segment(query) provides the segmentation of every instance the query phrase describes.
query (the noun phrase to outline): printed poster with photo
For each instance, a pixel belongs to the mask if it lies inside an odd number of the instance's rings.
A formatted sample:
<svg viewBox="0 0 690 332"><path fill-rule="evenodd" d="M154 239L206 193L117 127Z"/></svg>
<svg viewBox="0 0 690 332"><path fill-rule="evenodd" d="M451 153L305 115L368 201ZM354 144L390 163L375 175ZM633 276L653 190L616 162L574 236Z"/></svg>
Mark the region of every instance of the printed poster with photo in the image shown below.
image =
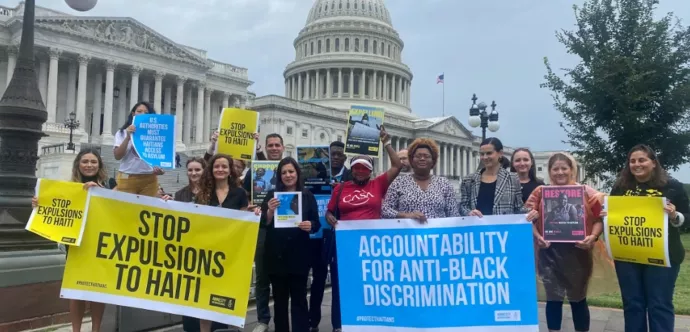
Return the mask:
<svg viewBox="0 0 690 332"><path fill-rule="evenodd" d="M352 105L349 112L346 132L345 149L345 153L351 155L368 155L374 157L379 157L380 147L380 131L381 127L384 123L384 108Z"/></svg>
<svg viewBox="0 0 690 332"><path fill-rule="evenodd" d="M175 169L175 163L176 150L175 141L175 116L167 114L142 114L134 117L133 124L136 129L132 136L132 141L135 151L141 159L153 167L159 167L163 169Z"/></svg>
<svg viewBox="0 0 690 332"><path fill-rule="evenodd" d="M331 195L332 187L330 184L331 177L330 154L330 150L329 146L297 146L296 150L298 158L297 160L300 166L302 177L304 181L305 188L309 190L315 195Z"/></svg>
<svg viewBox="0 0 690 332"><path fill-rule="evenodd" d="M542 191L543 231L543 236L546 241L555 242L575 242L582 241L586 237L585 208L585 191L584 186L545 186Z"/></svg>
<svg viewBox="0 0 690 332"><path fill-rule="evenodd" d="M252 179L251 194L252 200L252 204L257 205L261 205L268 192L275 189L277 178L276 171L279 161L253 161L251 165Z"/></svg>
<svg viewBox="0 0 690 332"><path fill-rule="evenodd" d="M302 220L302 192L275 192L275 198L279 200L280 203L274 214L274 222L276 228L291 228L298 227L298 225Z"/></svg>

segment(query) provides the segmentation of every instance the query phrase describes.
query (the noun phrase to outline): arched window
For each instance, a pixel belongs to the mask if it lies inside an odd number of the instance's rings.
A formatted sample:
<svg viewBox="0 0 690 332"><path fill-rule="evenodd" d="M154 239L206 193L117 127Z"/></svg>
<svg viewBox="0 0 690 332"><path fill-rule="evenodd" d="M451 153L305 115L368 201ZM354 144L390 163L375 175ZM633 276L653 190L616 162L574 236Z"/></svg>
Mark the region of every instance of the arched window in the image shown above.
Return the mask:
<svg viewBox="0 0 690 332"><path fill-rule="evenodd" d="M354 9L357 9L358 8L358 4L355 0L354 7Z"/></svg>
<svg viewBox="0 0 690 332"><path fill-rule="evenodd" d="M306 57L308 53L307 52L307 45L308 44L304 43L303 48L303 56Z"/></svg>
<svg viewBox="0 0 690 332"><path fill-rule="evenodd" d="M378 41L373 41L373 53L376 54L378 53L377 42Z"/></svg>
<svg viewBox="0 0 690 332"><path fill-rule="evenodd" d="M330 52L330 39L326 39L326 52Z"/></svg>
<svg viewBox="0 0 690 332"><path fill-rule="evenodd" d="M317 45L317 53L320 54L321 54L322 50L322 41L320 40L318 40Z"/></svg>
<svg viewBox="0 0 690 332"><path fill-rule="evenodd" d="M389 44L388 46L387 55L390 59L391 56L391 45Z"/></svg>
<svg viewBox="0 0 690 332"><path fill-rule="evenodd" d="M339 38L336 38L335 41L335 52L339 52L340 51L340 47Z"/></svg>
<svg viewBox="0 0 690 332"><path fill-rule="evenodd" d="M314 55L314 43L313 40L310 44L310 55Z"/></svg>
<svg viewBox="0 0 690 332"><path fill-rule="evenodd" d="M356 52L359 52L360 50L360 43L359 38L355 38L355 42L354 49L355 47L354 51Z"/></svg>
<svg viewBox="0 0 690 332"><path fill-rule="evenodd" d="M369 41L370 40L366 39L364 41L364 52L367 53L369 52Z"/></svg>
<svg viewBox="0 0 690 332"><path fill-rule="evenodd" d="M345 38L345 50L346 52L350 51L349 38Z"/></svg>
<svg viewBox="0 0 690 332"><path fill-rule="evenodd" d="M385 43L381 42L380 49L380 54L383 55L384 55Z"/></svg>

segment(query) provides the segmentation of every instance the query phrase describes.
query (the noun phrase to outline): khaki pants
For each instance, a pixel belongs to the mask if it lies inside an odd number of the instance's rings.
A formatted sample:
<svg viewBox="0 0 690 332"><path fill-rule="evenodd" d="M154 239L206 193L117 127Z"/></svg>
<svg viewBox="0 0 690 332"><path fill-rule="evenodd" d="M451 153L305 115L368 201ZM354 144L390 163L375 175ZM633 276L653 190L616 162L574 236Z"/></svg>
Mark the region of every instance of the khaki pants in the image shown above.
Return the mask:
<svg viewBox="0 0 690 332"><path fill-rule="evenodd" d="M151 174L127 174L118 171L116 176L117 186L117 191L153 197L157 196L159 187L157 175Z"/></svg>

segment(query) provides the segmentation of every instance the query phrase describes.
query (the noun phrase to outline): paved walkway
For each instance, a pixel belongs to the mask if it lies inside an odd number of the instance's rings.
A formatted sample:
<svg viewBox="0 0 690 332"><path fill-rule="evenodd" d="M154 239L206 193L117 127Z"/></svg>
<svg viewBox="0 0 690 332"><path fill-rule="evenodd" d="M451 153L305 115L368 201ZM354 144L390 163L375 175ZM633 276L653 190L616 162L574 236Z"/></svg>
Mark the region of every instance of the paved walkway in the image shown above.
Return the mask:
<svg viewBox="0 0 690 332"><path fill-rule="evenodd" d="M591 321L590 332L624 332L623 314L621 310L602 308L590 308L591 316ZM322 307L322 320L320 326L320 332L332 332L330 317L330 305L331 301L330 290L327 290ZM676 328L674 332L690 332L690 316L676 316ZM566 304L564 307L562 332L574 332L569 308ZM255 308L251 307L246 319L246 326L242 332L251 332L256 325L257 320ZM545 322L544 307L540 304L539 311L540 327L539 332L548 332ZM60 326L43 329L37 331L64 332L71 332L70 326ZM155 332L183 332L181 325L162 329ZM89 332L91 327L90 322L83 324L82 331ZM275 331L272 323L270 332Z"/></svg>

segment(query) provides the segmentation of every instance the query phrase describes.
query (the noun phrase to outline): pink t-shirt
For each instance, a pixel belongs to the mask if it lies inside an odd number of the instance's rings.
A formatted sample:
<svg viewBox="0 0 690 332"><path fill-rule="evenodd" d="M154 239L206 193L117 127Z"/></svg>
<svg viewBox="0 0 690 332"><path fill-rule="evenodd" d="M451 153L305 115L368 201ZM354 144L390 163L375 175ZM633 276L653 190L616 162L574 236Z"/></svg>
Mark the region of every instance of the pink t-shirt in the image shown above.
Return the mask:
<svg viewBox="0 0 690 332"><path fill-rule="evenodd" d="M351 181L344 182L336 186L333 190L331 198L328 205L328 210L334 213L336 205L336 198L340 190L340 186L346 186L341 190L339 206L340 220L356 220L381 219L381 206L389 185L386 172L385 172L374 179L369 181L363 186L358 185Z"/></svg>

